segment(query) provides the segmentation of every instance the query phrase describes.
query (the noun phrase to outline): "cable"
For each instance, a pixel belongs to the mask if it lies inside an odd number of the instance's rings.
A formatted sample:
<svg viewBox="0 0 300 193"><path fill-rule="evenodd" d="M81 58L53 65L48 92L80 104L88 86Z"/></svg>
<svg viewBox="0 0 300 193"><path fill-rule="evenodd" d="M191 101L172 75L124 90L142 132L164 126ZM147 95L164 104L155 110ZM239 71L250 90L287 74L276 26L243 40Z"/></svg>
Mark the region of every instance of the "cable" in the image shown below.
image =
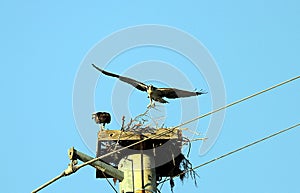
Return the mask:
<svg viewBox="0 0 300 193"><path fill-rule="evenodd" d="M174 131L175 129L192 122L205 117L212 114L225 109L236 104L254 97L268 91L293 81L300 78L300 76L299 76L292 78L283 82L256 93L249 96L236 101L225 106L212 111L194 118L190 120L171 128L165 132L160 133L159 135L155 135L154 137L148 137L129 145L114 151L93 159L82 164L78 166L73 166L72 169L72 173L76 172L78 170L83 167L108 156L136 145L150 139L154 139L158 137L169 133ZM62 177L66 176L66 175L65 171L63 173L44 184L31 193L35 193L49 185ZM247 147L244 147L219 157L220 158L215 158L215 159L200 165L192 169L196 169L210 163L227 156L240 150L245 148ZM67 174L70 175L71 173Z"/></svg>
<svg viewBox="0 0 300 193"><path fill-rule="evenodd" d="M31 192L34 193L35 193L46 187L54 182L59 179L65 176L65 172L62 172L62 173L51 180L42 185L36 189Z"/></svg>
<svg viewBox="0 0 300 193"><path fill-rule="evenodd" d="M215 110L209 112L205 114L201 115L183 123L176 126L172 128L165 132L163 132L158 136L172 132L177 128L190 123L197 120L205 117L212 114L225 109L232 106L249 99L266 92L276 88L293 81L300 78L300 76L295 76L297 77L292 78L275 85L246 97L231 103ZM113 154L117 152L121 151L138 144L150 139L154 139L157 137L149 137L144 139L129 145L119 149L115 151L113 151L102 156L95 158L76 167L77 170L96 161Z"/></svg>
<svg viewBox="0 0 300 193"><path fill-rule="evenodd" d="M299 123L297 124L296 124L292 126L275 133L266 137L249 144L235 150L221 156L209 161L202 164L193 168L194 169L200 168L201 167L218 160L230 155L237 152L247 148L263 141L268 139L285 132L295 128L299 126L300 126L300 123Z"/></svg>
<svg viewBox="0 0 300 193"><path fill-rule="evenodd" d="M199 168L223 158L228 156L232 154L247 148L263 141L271 138L282 133L286 132L299 126L300 126L300 123L294 125L282 130L268 136L256 141L244 146L232 151L222 155L218 157L206 162L195 167L185 171L177 175L172 177L173 178L178 177L190 171L192 171ZM159 183L159 184L169 180L171 179L167 179L165 180Z"/></svg>
<svg viewBox="0 0 300 193"><path fill-rule="evenodd" d="M300 76L296 76L298 77L295 77L280 83L270 87L266 89L259 92L253 94L241 99L231 103L222 107L207 113L194 118L179 125L174 128L177 128L190 123L197 120L205 117L214 113L218 112L227 108L234 105L249 99L254 97L263 93L271 90L293 81L299 78L300 78Z"/></svg>
<svg viewBox="0 0 300 193"><path fill-rule="evenodd" d="M105 176L105 172L102 172L102 173L106 180L114 191L116 192L114 193L118 193L118 192L112 184L108 179L106 175Z"/></svg>

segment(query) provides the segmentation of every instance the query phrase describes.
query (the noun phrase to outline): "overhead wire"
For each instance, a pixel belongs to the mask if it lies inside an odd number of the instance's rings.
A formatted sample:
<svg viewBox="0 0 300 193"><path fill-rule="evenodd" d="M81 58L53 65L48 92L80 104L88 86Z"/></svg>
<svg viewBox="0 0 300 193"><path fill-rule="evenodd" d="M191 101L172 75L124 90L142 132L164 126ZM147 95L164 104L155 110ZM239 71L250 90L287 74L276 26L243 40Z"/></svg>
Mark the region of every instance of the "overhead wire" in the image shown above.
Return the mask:
<svg viewBox="0 0 300 193"><path fill-rule="evenodd" d="M176 174L178 175L171 177L173 178L178 177L188 172L192 171L209 164L221 159L235 153L247 148L254 145L271 138L276 136L282 133L286 132L295 128L299 126L300 126L300 123L298 123L285 129L279 131L268 136L258 140L246 145L234 150L222 155L218 157L201 164L188 170L184 171L182 173ZM163 181L158 183L158 184L163 183L170 180L171 178L167 179L166 179Z"/></svg>
<svg viewBox="0 0 300 193"><path fill-rule="evenodd" d="M34 190L33 189L32 193L35 193L48 186L59 179L65 176L66 176L65 172L62 172L61 174L55 177L51 180L45 183Z"/></svg>
<svg viewBox="0 0 300 193"><path fill-rule="evenodd" d="M114 191L115 193L119 193L118 192L116 189L109 180L105 174L105 172L102 172L102 173L106 180Z"/></svg>
<svg viewBox="0 0 300 193"><path fill-rule="evenodd" d="M205 117L212 114L220 111L237 104L264 93L281 86L288 83L296 80L300 78L300 76L297 76L292 78L275 85L263 90L236 101L214 110L204 114L196 117L178 125L169 129L168 131L163 132L157 136L158 135L151 137L145 138L141 140L124 147L119 149L115 151L110 152L104 155L95 158L76 167L77 170L96 161L104 158L108 156L113 154L131 147L148 140L151 139L155 139L162 135L172 132L177 128L190 123L197 120Z"/></svg>
<svg viewBox="0 0 300 193"><path fill-rule="evenodd" d="M136 145L148 140L153 139L155 139L163 135L173 132L175 129L207 116L220 111L237 104L254 97L261 94L288 83L300 78L300 75L295 77L287 80L275 85L261 91L253 94L241 99L224 106L220 108L214 110L202 115L196 117L178 125L169 129L166 131L152 137L145 138L141 140L119 149L108 153L104 155L97 157L89 161L85 162L80 165L76 166L74 166L74 170L73 173L77 171L81 168L94 162L104 158L113 154L129 148ZM59 179L65 176L64 171L63 173L49 181L32 192L37 192L47 186ZM196 169L202 166L217 160L225 156L220 156L220 157L203 164L195 168ZM230 153L231 154L235 152Z"/></svg>
<svg viewBox="0 0 300 193"><path fill-rule="evenodd" d="M202 115L198 116L183 123L176 126L176 128L177 128L190 123L197 120L220 111L237 104L247 100L261 94L288 83L300 78L300 76L295 76L297 77L292 78L275 85L263 90L248 96L231 103L219 108Z"/></svg>

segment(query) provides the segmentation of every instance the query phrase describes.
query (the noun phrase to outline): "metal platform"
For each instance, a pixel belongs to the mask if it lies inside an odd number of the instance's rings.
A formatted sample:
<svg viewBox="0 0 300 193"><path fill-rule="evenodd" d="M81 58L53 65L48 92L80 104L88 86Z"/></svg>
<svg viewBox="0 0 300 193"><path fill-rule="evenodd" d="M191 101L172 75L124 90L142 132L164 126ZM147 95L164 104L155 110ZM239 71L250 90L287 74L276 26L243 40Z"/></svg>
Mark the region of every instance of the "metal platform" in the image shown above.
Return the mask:
<svg viewBox="0 0 300 193"><path fill-rule="evenodd" d="M121 159L130 155L142 152L143 153L154 158L155 162L156 175L157 179L167 176L174 176L180 173L181 171L179 167L181 162L184 157L181 153L182 143L182 129L164 128L158 129L151 129L145 130L141 129L132 131L110 130L103 130L98 132L98 136L97 157L104 155L110 152L114 151L132 144L144 139L148 139L138 144L124 150L111 155L101 160L111 165L116 168ZM102 171L96 170L96 177L99 178L111 177L112 176L103 175Z"/></svg>

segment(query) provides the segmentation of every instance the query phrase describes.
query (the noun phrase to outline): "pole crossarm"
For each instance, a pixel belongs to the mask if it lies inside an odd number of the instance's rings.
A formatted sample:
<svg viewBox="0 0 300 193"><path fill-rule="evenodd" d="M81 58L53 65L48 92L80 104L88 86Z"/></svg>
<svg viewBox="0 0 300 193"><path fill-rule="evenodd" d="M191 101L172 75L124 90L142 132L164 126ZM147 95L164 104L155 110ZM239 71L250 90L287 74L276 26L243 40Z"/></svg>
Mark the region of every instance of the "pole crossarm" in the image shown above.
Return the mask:
<svg viewBox="0 0 300 193"><path fill-rule="evenodd" d="M69 157L71 161L68 165L67 169L66 169L59 175L42 185L36 189L32 191L32 193L36 193L48 186L56 181L61 178L72 174L76 172L78 169L76 165L77 163L77 159L78 159L83 162L86 162L91 160L94 159L94 158L87 155L79 151L78 151L73 147L69 149L68 154ZM99 170L111 176L116 178L121 181L124 179L124 173L110 165L105 163L98 160L89 164L90 165Z"/></svg>
<svg viewBox="0 0 300 193"><path fill-rule="evenodd" d="M99 170L121 181L124 179L124 173L110 165L98 160L89 164L90 165ZM74 160L78 159L83 162L87 162L94 159L94 158L83 153L77 150L73 147L69 149L68 153L70 160ZM75 167L76 169L76 166Z"/></svg>

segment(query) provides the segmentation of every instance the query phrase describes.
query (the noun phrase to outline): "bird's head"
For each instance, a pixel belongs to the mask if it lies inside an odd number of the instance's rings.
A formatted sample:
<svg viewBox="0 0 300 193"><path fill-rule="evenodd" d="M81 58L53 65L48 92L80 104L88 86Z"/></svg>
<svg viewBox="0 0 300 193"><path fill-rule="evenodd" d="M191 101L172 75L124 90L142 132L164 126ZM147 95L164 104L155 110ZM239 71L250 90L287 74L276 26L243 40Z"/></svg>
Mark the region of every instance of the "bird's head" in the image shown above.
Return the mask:
<svg viewBox="0 0 300 193"><path fill-rule="evenodd" d="M147 90L153 90L154 89L153 85L149 84L151 85L147 86Z"/></svg>

